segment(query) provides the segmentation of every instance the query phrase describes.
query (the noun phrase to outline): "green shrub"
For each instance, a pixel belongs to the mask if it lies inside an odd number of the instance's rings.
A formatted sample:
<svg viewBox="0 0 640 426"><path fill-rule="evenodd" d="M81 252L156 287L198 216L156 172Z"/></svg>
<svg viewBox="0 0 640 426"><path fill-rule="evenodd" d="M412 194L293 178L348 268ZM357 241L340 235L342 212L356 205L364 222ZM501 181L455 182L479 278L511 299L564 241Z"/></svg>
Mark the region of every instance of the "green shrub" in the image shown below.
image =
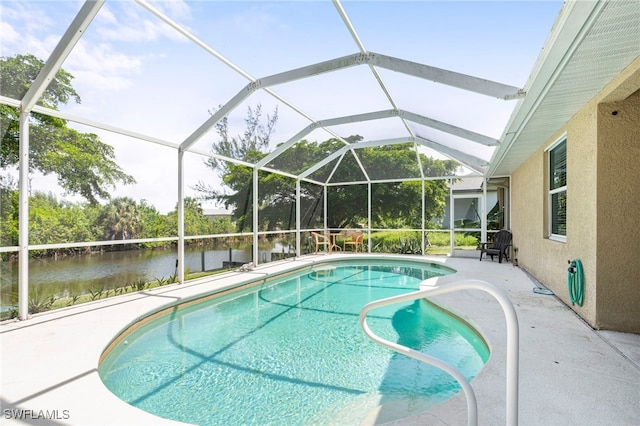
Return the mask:
<svg viewBox="0 0 640 426"><path fill-rule="evenodd" d="M145 279L141 278L136 281L131 285L133 290L134 287L136 291L140 291L144 290L147 286L148 284Z"/></svg>
<svg viewBox="0 0 640 426"><path fill-rule="evenodd" d="M104 292L104 289L100 287L95 287L88 290L91 295L91 301L96 300L100 298Z"/></svg>
<svg viewBox="0 0 640 426"><path fill-rule="evenodd" d="M422 246L421 233L416 231L401 231L380 231L372 234L372 242L373 240L372 252L383 253L410 254L422 254Z"/></svg>
<svg viewBox="0 0 640 426"><path fill-rule="evenodd" d="M42 287L43 286L35 286L34 288L30 289L29 293L28 306L29 313L33 314L50 310L52 306L58 298L54 295L47 295Z"/></svg>
<svg viewBox="0 0 640 426"><path fill-rule="evenodd" d="M444 247L448 247L450 243L450 232L428 232L428 239L432 247L433 246Z"/></svg>

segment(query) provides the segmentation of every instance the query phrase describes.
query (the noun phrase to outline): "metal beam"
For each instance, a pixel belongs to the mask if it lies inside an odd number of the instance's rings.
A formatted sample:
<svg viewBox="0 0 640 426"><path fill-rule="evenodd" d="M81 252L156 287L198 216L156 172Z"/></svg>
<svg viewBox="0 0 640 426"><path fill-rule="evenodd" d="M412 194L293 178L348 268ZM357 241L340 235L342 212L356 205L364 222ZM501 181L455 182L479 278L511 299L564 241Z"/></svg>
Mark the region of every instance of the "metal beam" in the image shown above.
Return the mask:
<svg viewBox="0 0 640 426"><path fill-rule="evenodd" d="M341 156L349 150L371 147L404 143L409 143L414 142L412 138L399 138L395 139L388 139L373 141L367 141L355 143L341 148L313 166L303 172L298 176L303 179L313 173L332 161Z"/></svg>
<svg viewBox="0 0 640 426"><path fill-rule="evenodd" d="M184 155L185 151L179 148L177 157L178 165L177 173L178 183L177 202L178 224L178 248L177 246L178 256L177 264L178 280L179 284L184 284L185 278L185 220L184 197L185 193L184 188Z"/></svg>
<svg viewBox="0 0 640 426"><path fill-rule="evenodd" d="M387 56L373 53L357 53L290 70L262 78L251 82L246 86L210 118L206 121L181 144L181 148L187 149L201 137L220 120L256 90L263 89L273 86L349 67L365 64L371 64L403 73L476 92L505 99L515 98L524 95L521 89L482 79ZM323 129L327 125L325 120L322 125Z"/></svg>
<svg viewBox="0 0 640 426"><path fill-rule="evenodd" d="M66 59L84 33L86 29L97 14L106 0L87 0L83 5L68 28L54 49L51 55L23 98L21 104L22 110L28 114L40 98L42 94L47 88Z"/></svg>
<svg viewBox="0 0 640 426"><path fill-rule="evenodd" d="M359 157L353 149L350 150L350 151L358 165L362 173L368 182L369 180L370 182L370 177L366 169L363 165Z"/></svg>
<svg viewBox="0 0 640 426"><path fill-rule="evenodd" d="M318 124L324 127L333 126L357 122L371 121L372 120L390 118L399 116L398 110L390 109L392 110L387 110L365 113L339 117L323 120L318 122Z"/></svg>
<svg viewBox="0 0 640 426"><path fill-rule="evenodd" d="M388 56L376 53L370 52L367 58L370 64L394 71L458 88L505 100L509 100L521 98L525 96L524 90L520 88L451 71L422 64Z"/></svg>
<svg viewBox="0 0 640 426"><path fill-rule="evenodd" d="M139 4L169 26L219 60L256 86L260 85L255 78L194 35L188 30L177 23L162 12L144 0L136 0ZM315 120L302 110L268 88L262 88L266 92L282 103L290 108L294 111L310 121L315 123ZM204 132L200 132L198 136L194 134L195 140L184 141L188 144L183 146L185 149L192 145L195 141L210 129L216 122L207 121L208 128ZM329 130L326 130L331 134L338 139L342 140L340 137Z"/></svg>
<svg viewBox="0 0 640 426"><path fill-rule="evenodd" d="M360 39L353 25L347 15L339 0L333 0L333 4L338 12L357 45L361 53L368 53L364 45ZM390 103L393 109L398 109L398 105L396 103L377 69L370 64L368 66L374 77ZM408 125L407 122L403 119L402 122L408 132L411 136L415 136L412 130Z"/></svg>
<svg viewBox="0 0 640 426"><path fill-rule="evenodd" d="M9 97L3 96L0 95L0 104L6 105L14 107L19 108L21 104L21 101Z"/></svg>
<svg viewBox="0 0 640 426"><path fill-rule="evenodd" d="M377 147L382 146L393 145L405 143L414 143L416 138L408 137L406 138L396 138L376 140L364 141L356 143L351 146L352 149L358 149L372 147Z"/></svg>
<svg viewBox="0 0 640 426"><path fill-rule="evenodd" d="M172 148L177 149L179 148L179 144L158 138L139 133L93 120L88 119L71 114L37 105L33 107L32 111L55 117L104 130L141 140Z"/></svg>
<svg viewBox="0 0 640 426"><path fill-rule="evenodd" d="M200 126L188 137L180 145L181 149L187 150L190 147L213 127L219 121L236 107L256 90L256 87L254 83L249 83L224 105Z"/></svg>
<svg viewBox="0 0 640 426"><path fill-rule="evenodd" d="M430 140L421 137L400 138L365 141L352 144L341 148L299 175L300 178L305 178L321 168L325 165L339 157L348 150L352 150L373 147L386 146L407 143L416 143L430 148L442 153L468 167L477 173L482 174L484 168L488 166L487 162L479 158L454 149Z"/></svg>
<svg viewBox="0 0 640 426"><path fill-rule="evenodd" d="M346 146L341 148L316 164L300 174L299 176L301 179L307 177L314 172L318 170L330 162L344 154L347 149L350 149Z"/></svg>
<svg viewBox="0 0 640 426"><path fill-rule="evenodd" d="M241 165L245 166L249 168L254 168L255 164L242 160L240 160L225 156L208 152L203 151L198 149L191 149L186 152L197 154L208 158L212 158L223 161L230 162L234 164Z"/></svg>
<svg viewBox="0 0 640 426"><path fill-rule="evenodd" d="M29 114L25 112L21 112L19 116L19 165L18 196L19 200L18 213L19 214L18 223L19 232L18 239L19 250L18 255L18 316L20 320L26 320L28 316L29 274L29 180Z"/></svg>
<svg viewBox="0 0 640 426"><path fill-rule="evenodd" d="M301 189L300 181L298 178L296 181L296 229L295 231L296 241L295 245L296 249L296 258L302 257L301 246L301 205L300 201Z"/></svg>
<svg viewBox="0 0 640 426"><path fill-rule="evenodd" d="M483 175L484 169L488 166L488 162L479 158L454 149L424 138L418 136L415 138L415 142L424 146L428 147L444 154Z"/></svg>
<svg viewBox="0 0 640 426"><path fill-rule="evenodd" d="M292 137L282 144L280 145L273 151L257 162L255 165L258 169L268 164L293 145L301 140L305 136L310 133L318 127L317 123L311 123Z"/></svg>
<svg viewBox="0 0 640 426"><path fill-rule="evenodd" d="M369 61L369 54L358 53L321 62L287 71L262 78L257 80L256 84L261 87L268 87L293 81L342 69L364 64Z"/></svg>
<svg viewBox="0 0 640 426"><path fill-rule="evenodd" d="M453 176L447 175L445 176L426 177L422 178L421 177L409 178L383 179L373 179L369 181L363 181L337 182L327 183L326 185L327 187L338 186L361 185L370 183L373 184L386 183L409 182L429 181L438 180L444 180L457 179L461 176ZM463 177L482 177L482 175L478 173L475 173L470 175L466 175Z"/></svg>
<svg viewBox="0 0 640 426"><path fill-rule="evenodd" d="M28 318L29 271L29 200L28 181L30 152L29 127L29 114L51 82L71 51L102 6L105 0L98 1L86 1L56 46L45 64L23 98L20 105L19 130L19 215L18 223L19 243L18 261L19 265L18 278L18 313L19 319L24 320Z"/></svg>
<svg viewBox="0 0 640 426"><path fill-rule="evenodd" d="M396 116L399 115L393 110L388 110L369 113L334 118L315 122L310 124L295 135L279 146L265 157L256 163L256 167L260 168L271 162L285 151L314 130L318 128L326 129L326 127L350 123L371 120Z"/></svg>
<svg viewBox="0 0 640 426"><path fill-rule="evenodd" d="M462 128L417 114L407 111L402 110L398 112L400 116L410 121L447 133L487 146L494 146L499 145L499 140Z"/></svg>
<svg viewBox="0 0 640 426"><path fill-rule="evenodd" d="M256 166L260 168L272 161L293 145L317 128L323 128L345 124L397 117L445 132L461 138L487 146L495 146L499 144L499 141L484 135L462 128L404 110L389 109L391 110L385 110L332 118L323 120L310 124L277 148L257 163Z"/></svg>
<svg viewBox="0 0 640 426"><path fill-rule="evenodd" d="M252 175L252 202L253 206L252 211L252 230L253 234L252 239L252 260L255 266L260 264L259 253L259 241L258 237L259 225L259 193L258 195L259 187L259 172L257 168L254 168Z"/></svg>

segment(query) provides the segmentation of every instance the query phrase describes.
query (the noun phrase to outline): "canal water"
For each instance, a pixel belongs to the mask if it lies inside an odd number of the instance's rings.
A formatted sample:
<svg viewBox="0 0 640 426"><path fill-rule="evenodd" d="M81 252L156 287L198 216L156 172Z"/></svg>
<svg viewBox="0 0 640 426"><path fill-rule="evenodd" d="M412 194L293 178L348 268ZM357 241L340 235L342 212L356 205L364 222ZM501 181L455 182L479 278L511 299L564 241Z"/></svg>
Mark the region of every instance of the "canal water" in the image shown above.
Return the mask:
<svg viewBox="0 0 640 426"><path fill-rule="evenodd" d="M155 249L108 252L53 258L45 258L29 259L29 274L30 298L69 297L76 295L88 294L93 291L108 290L144 282L164 280L176 275L177 249L160 250ZM186 248L185 253L185 268L190 273L221 269L224 262L245 263L252 261L251 249L218 249ZM18 282L18 261L5 262L0 262L1 310L6 310L17 304ZM277 243L268 250L259 250L260 262L272 261L272 254L288 253L290 249Z"/></svg>

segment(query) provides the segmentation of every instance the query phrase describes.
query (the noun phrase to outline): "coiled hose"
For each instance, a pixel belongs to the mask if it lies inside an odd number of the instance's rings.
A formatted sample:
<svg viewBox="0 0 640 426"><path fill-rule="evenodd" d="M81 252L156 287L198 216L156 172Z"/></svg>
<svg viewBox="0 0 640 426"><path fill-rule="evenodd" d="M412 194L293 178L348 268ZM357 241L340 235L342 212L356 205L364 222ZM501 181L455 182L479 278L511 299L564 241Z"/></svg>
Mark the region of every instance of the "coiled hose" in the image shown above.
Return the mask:
<svg viewBox="0 0 640 426"><path fill-rule="evenodd" d="M579 259L575 259L569 262L568 275L568 291L572 305L578 304L579 306L583 306L584 292L584 276L582 264Z"/></svg>

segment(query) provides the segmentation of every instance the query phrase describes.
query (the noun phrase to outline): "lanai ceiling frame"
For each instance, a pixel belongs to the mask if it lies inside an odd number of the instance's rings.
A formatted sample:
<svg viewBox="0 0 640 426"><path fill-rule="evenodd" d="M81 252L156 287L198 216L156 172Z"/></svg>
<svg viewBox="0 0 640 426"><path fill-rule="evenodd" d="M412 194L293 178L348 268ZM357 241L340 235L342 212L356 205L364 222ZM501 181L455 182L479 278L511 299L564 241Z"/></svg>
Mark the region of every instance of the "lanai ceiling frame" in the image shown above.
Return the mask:
<svg viewBox="0 0 640 426"><path fill-rule="evenodd" d="M484 146L495 146L499 144L497 140L481 134L414 113L402 110L386 110L332 118L312 123L299 132L256 163L256 167L262 168L269 164L277 157L318 127L329 127L337 125L387 118L400 117L404 122L409 121L421 124ZM466 153L462 153L437 142L431 141L418 135L414 135L405 139L405 142L428 141L421 144L440 151L448 157L467 166L475 164L474 170L478 172L477 166L484 167L488 165L484 160ZM342 149L355 149L364 147L362 140L348 145ZM399 143L394 139L388 139L390 144ZM371 146L381 146L385 143L377 143ZM301 173L300 176L308 176L308 173Z"/></svg>
<svg viewBox="0 0 640 426"><path fill-rule="evenodd" d="M233 96L228 102L223 105L180 144L182 150L188 149L243 101L259 89L269 91L270 87L346 68L365 64L378 66L408 75L469 91L506 100L513 100L524 96L524 91L519 88L472 76L425 65L371 52L364 54L358 53L325 61L267 76L250 82ZM331 130L322 125L320 121L313 120L316 128L321 127L330 133L335 134ZM334 136L344 141L339 135Z"/></svg>
<svg viewBox="0 0 640 426"><path fill-rule="evenodd" d="M309 116L282 99L270 87L350 67L366 64L371 69L396 112L395 104L375 67L376 66L469 91L506 100L511 100L523 97L525 93L521 88L442 69L372 52L365 51L338 0L333 1L351 32L358 42L361 52L289 70L264 77L259 79L255 79L202 42L198 40L199 45L251 81L223 105L182 142L179 149L178 206L179 225L183 223L184 216L183 157L185 152L221 120L256 91L264 90L281 100L309 119ZM414 142L430 147L478 172L478 166L486 166L482 161L473 157L424 138L415 138L403 115L403 123L412 136L405 138L403 142ZM183 34L194 40L198 39L169 18L149 5L143 0L136 0L141 4ZM258 200L258 170L265 170L265 165L255 164L254 169L254 206ZM254 259L257 259L258 237L256 230L258 222L258 211L254 208ZM322 128L346 144L344 148L350 146L347 142L319 121L313 120L314 128ZM179 261L184 258L184 228L179 226ZM277 152L276 157L298 141L292 138ZM299 252L299 224L297 224L297 248ZM366 174L365 170L354 151L360 169ZM328 215L324 203L324 217ZM335 153L327 158L336 159ZM309 173L304 173L299 177L307 177ZM473 135L474 132L457 132ZM393 140L384 140L388 144ZM299 205L299 193L296 198ZM421 123L429 122L426 118ZM326 158L321 164L326 164Z"/></svg>
<svg viewBox="0 0 640 426"><path fill-rule="evenodd" d="M203 153L192 145L203 136L243 101L259 90L263 90L312 123L295 136L320 128L345 143L340 151L343 158L347 151L351 152L369 183L371 179L355 150L367 146L382 146L397 143L413 142L419 163L420 159L418 147L425 146L434 149L480 173L486 164L477 158L415 134L408 122L413 121L460 137L478 143L493 146L497 141L468 130L400 109L377 69L382 68L422 79L505 100L522 98L525 94L523 89L366 50L344 10L339 0L331 0L358 46L359 52L278 73L259 79L254 78L145 0L135 0L138 4L191 41L247 79L250 82L177 146L171 142L101 123L51 110L49 114L177 149L178 156L178 176L179 256L184 261L184 153L191 152L243 165L243 160L230 158L210 153ZM371 71L391 105L390 110L339 117L327 120L315 120L309 115L274 92L270 87L360 65L366 65ZM28 151L28 130L27 117L31 111L49 111L35 105L46 87L99 11L106 0L86 0L48 59L43 69L21 102L21 151ZM410 137L394 138L351 144L332 130L330 126L348 122L361 122L385 117L399 117ZM257 199L257 170L270 171L297 179L298 185L300 180L318 183L309 177L311 169L297 175L268 167L267 163L298 141L293 137L261 163L245 165L254 168L254 204ZM28 255L28 202L25 195L20 200L20 263L26 266ZM21 194L28 194L24 189L27 181L28 157L21 155ZM19 281L27 283L28 275L26 269L19 273ZM254 250L258 250L257 233L254 227ZM21 301L26 301L24 292L26 288L20 285ZM26 308L20 303L20 316L26 316ZM184 279L184 269L180 267L180 280ZM257 210L254 208L254 223L257 223ZM419 176L424 179L422 166ZM338 160L329 178L338 166ZM321 164L327 164L326 158Z"/></svg>

